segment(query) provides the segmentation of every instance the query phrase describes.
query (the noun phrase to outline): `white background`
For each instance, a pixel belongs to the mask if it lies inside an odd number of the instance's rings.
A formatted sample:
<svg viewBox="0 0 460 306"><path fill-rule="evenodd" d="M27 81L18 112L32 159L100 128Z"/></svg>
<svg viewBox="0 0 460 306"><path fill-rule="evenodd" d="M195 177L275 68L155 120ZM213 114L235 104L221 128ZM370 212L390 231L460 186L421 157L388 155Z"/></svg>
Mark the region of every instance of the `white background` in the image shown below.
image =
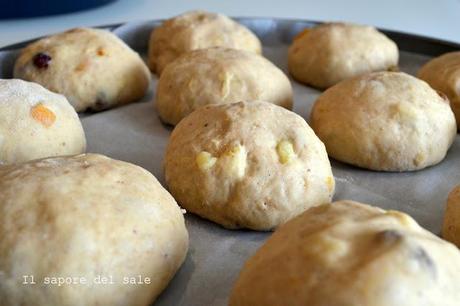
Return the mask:
<svg viewBox="0 0 460 306"><path fill-rule="evenodd" d="M444 39L460 43L460 0L365 0L315 0L219 0L183 1L161 0L118 0L117 2L95 9L78 13L49 17L0 21L0 47L35 37L57 32L76 26L85 26L100 25L137 20L144 20L170 17L191 9L204 9L235 16L274 17L305 19L324 21L350 21L375 25L380 27Z"/></svg>

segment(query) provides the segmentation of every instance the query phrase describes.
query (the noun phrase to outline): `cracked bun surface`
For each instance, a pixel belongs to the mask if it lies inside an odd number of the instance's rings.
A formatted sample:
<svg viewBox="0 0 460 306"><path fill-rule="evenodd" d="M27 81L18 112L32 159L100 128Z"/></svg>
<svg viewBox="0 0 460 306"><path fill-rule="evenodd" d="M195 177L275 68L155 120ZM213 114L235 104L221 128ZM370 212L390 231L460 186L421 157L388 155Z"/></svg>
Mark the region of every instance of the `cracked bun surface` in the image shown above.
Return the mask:
<svg viewBox="0 0 460 306"><path fill-rule="evenodd" d="M86 139L82 125L76 112L64 96L52 92L35 83L14 79L0 79L0 164L8 164L19 163L35 159L54 156L80 154L86 150Z"/></svg>
<svg viewBox="0 0 460 306"><path fill-rule="evenodd" d="M107 30L87 28L77 28L41 39L29 45L22 50L15 64L14 71L14 77L38 83L50 90L64 95L74 107L78 113L86 110L97 111L136 101L145 95L150 83L150 72L140 56L115 35Z"/></svg>
<svg viewBox="0 0 460 306"><path fill-rule="evenodd" d="M345 79L372 72L386 70L395 68L398 64L399 55L397 45L391 40L373 27L346 23L326 23L312 28L306 29L296 36L289 49L288 58L289 70L293 77L300 82L322 89L332 86Z"/></svg>
<svg viewBox="0 0 460 306"><path fill-rule="evenodd" d="M95 154L86 154L69 157L48 158L17 165L0 167L0 305L5 306L40 306L51 305L74 306L80 305L95 306L101 305L116 306L149 306L167 285L183 262L188 249L188 235L181 210L173 198L149 172L135 165ZM32 275L36 284L32 284L23 277ZM132 279L140 276L143 282L133 284ZM57 277L64 279L65 283L57 284ZM23 284L25 280L30 284Z"/></svg>
<svg viewBox="0 0 460 306"><path fill-rule="evenodd" d="M367 205L350 201L340 201L309 209L304 213L280 227L244 265L231 293L229 306L275 306L279 305L302 306L344 306L355 305L378 306L400 305L415 306L457 306L460 298L460 251L454 246L420 227L409 215L395 211L387 211Z"/></svg>
<svg viewBox="0 0 460 306"><path fill-rule="evenodd" d="M148 61L150 69L160 75L165 67L178 57L187 52L198 49L203 49L211 47L222 47L246 50L260 54L262 51L262 46L257 36L244 26L224 15L202 11L190 11L167 20L161 25L152 31L149 44L149 48Z"/></svg>
<svg viewBox="0 0 460 306"><path fill-rule="evenodd" d="M340 161L364 168L380 171L405 171L418 170L438 163L443 160L455 138L457 129L454 115L445 96L439 94L423 81L404 73L398 72L379 72L346 80L332 87L323 93L315 102L311 115L311 125L318 136L325 144L329 155Z"/></svg>
<svg viewBox="0 0 460 306"><path fill-rule="evenodd" d="M182 120L173 131L167 147L165 159L165 178L170 191L181 206L191 212L229 228L247 228L257 230L271 230L310 207L330 202L334 192L335 182L324 146L302 117L279 106L267 102L251 101L220 105L208 105L197 110Z"/></svg>
<svg viewBox="0 0 460 306"><path fill-rule="evenodd" d="M222 104L242 101L261 100L273 103L291 110L293 95L291 83L285 74L270 61L259 55L248 51L217 47L188 52L167 66L161 75L158 84L155 101L156 108L162 120L167 123L175 125L183 118L201 106L212 104Z"/></svg>

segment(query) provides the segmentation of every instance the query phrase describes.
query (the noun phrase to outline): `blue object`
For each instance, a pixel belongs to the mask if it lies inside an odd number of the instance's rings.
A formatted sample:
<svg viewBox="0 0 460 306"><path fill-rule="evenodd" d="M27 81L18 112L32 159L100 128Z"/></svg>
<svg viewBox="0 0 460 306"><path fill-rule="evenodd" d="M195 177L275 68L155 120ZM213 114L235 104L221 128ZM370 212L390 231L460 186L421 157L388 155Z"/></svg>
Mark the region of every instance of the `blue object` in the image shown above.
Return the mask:
<svg viewBox="0 0 460 306"><path fill-rule="evenodd" d="M42 16L59 14L70 13L100 6L116 1L117 0L0 0L0 19L20 18L24 18Z"/></svg>

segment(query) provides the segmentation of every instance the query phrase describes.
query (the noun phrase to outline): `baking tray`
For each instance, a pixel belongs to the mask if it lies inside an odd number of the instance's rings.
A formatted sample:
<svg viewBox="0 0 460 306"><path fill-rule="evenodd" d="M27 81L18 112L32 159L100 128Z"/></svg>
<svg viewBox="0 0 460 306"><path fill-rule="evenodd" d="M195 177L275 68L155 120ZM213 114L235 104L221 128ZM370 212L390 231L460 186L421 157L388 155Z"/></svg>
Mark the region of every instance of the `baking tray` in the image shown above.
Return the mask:
<svg viewBox="0 0 460 306"><path fill-rule="evenodd" d="M270 233L239 230L227 230L213 223L186 213L186 223L190 236L190 249L185 262L167 288L156 301L155 305L202 306L226 305L231 288L245 260L269 237ZM333 170L337 185L334 200L349 199L371 204L387 209L396 209L409 213L423 226L438 235L440 231L445 203L449 191L460 182L460 136L457 135L454 143L443 162L433 167L415 172L401 173L388 173L371 171L357 168L332 160ZM152 99L157 80L154 75L148 95L136 103L99 113L81 115L88 142L88 152L96 152L139 165L149 170L164 184L162 161L167 141L172 129L160 122L152 104ZM262 41L264 55L287 73L287 49L294 36L304 28L318 24L314 21L265 18L235 18L256 33ZM398 44L401 52L399 69L414 75L419 67L431 58L446 52L460 50L460 45L454 43L398 32L381 30ZM111 30L142 55L146 55L148 40L152 28L160 24L161 20L138 22L103 27ZM320 91L299 84L290 78L294 89L294 111L308 121L310 110ZM26 45L29 41L0 49L0 78L11 78L13 65L19 49Z"/></svg>

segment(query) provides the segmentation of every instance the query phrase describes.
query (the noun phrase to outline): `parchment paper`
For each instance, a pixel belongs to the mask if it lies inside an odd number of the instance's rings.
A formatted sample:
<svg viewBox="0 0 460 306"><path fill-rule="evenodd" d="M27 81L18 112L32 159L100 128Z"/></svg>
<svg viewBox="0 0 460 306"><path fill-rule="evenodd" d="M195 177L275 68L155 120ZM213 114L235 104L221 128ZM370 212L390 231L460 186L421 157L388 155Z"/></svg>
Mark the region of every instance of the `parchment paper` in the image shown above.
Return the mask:
<svg viewBox="0 0 460 306"><path fill-rule="evenodd" d="M186 262L154 305L207 306L226 305L230 290L245 260L268 238L270 234L250 231L234 231L226 230L215 224L187 213L186 221L190 236L190 248ZM445 160L436 166L416 172L402 173L387 173L370 171L357 168L332 160L333 170L337 185L334 200L350 199L378 206L387 209L396 209L409 213L424 227L438 235L440 231L445 203L448 193L455 185L460 183L460 136L458 135ZM162 161L169 135L172 129L162 124L158 118L152 102L157 79L154 75L154 80L147 96L137 103L95 114L83 114L82 120L88 142L88 152L96 152L139 165L150 171L164 184ZM243 21L262 39L264 46L263 54L287 73L287 47L293 35L305 25L296 22L282 21L272 19ZM117 28L114 32L144 56L150 31L158 22L135 22ZM291 79L295 92L294 111L308 121L311 107L320 92L297 83ZM413 53L401 52L400 66L401 70L414 74L429 57ZM16 51L0 52L0 78L10 78Z"/></svg>

